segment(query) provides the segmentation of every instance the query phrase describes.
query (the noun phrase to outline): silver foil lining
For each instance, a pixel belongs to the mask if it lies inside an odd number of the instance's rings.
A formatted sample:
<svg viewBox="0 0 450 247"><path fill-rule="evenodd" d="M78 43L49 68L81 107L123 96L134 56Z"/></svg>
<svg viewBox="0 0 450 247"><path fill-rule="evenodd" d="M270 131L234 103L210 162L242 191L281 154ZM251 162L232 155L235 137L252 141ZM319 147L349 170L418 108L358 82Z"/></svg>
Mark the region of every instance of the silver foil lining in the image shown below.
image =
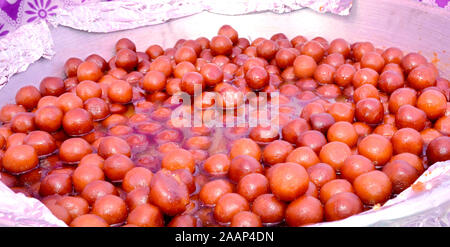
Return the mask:
<svg viewBox="0 0 450 247"><path fill-rule="evenodd" d="M0 40L0 90L7 81L8 81L9 77L16 73L24 71L28 68L28 66L42 57L48 59L49 59L54 55L53 42L49 28L45 21L38 21L21 26L21 27Z"/></svg>

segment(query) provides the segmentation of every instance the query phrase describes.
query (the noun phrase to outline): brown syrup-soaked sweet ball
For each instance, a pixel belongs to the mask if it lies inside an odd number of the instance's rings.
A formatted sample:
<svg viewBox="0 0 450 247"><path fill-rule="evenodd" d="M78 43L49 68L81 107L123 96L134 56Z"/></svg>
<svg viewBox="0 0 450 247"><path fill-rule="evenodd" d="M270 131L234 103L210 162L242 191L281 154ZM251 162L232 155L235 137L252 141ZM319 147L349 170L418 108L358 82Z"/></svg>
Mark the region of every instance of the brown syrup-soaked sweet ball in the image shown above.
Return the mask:
<svg viewBox="0 0 450 247"><path fill-rule="evenodd" d="M200 70L200 74L202 75L207 86L214 86L223 81L224 75L224 73L220 67L214 63L207 63L202 66Z"/></svg>
<svg viewBox="0 0 450 247"><path fill-rule="evenodd" d="M93 150L90 144L85 140L81 138L71 138L66 140L62 143L60 147L59 154L60 159L64 162L70 163L74 163L78 162L86 155L92 153Z"/></svg>
<svg viewBox="0 0 450 247"><path fill-rule="evenodd" d="M87 111L81 108L74 108L76 109L69 110L64 116L62 121L62 125L64 130L68 135L73 136L78 136L83 135L88 133L94 128L93 123L92 115Z"/></svg>
<svg viewBox="0 0 450 247"><path fill-rule="evenodd" d="M113 136L109 136L101 139L98 149L98 153L101 157L106 159L107 158L115 154L122 154L129 157L131 156L131 148L129 144L124 140L118 137Z"/></svg>
<svg viewBox="0 0 450 247"><path fill-rule="evenodd" d="M136 52L126 48L124 48L119 50L116 54L115 59L115 65L119 68L121 68L127 71L129 71L133 70L137 67L138 63L138 57L136 53Z"/></svg>
<svg viewBox="0 0 450 247"><path fill-rule="evenodd" d="M386 64L391 63L400 64L402 60L403 56L403 51L396 47L390 47L383 51L383 52L381 55L385 61Z"/></svg>
<svg viewBox="0 0 450 247"><path fill-rule="evenodd" d="M143 167L135 167L128 171L123 179L122 183L122 187L125 191L129 193L130 192L137 188L144 187L149 187L153 176L153 174L150 170Z"/></svg>
<svg viewBox="0 0 450 247"><path fill-rule="evenodd" d="M361 100L357 102L355 115L357 120L369 124L375 124L379 123L383 120L384 114L384 109L382 103L378 100L374 98L367 98Z"/></svg>
<svg viewBox="0 0 450 247"><path fill-rule="evenodd" d="M193 64L195 63L197 58L197 54L193 48L188 46L183 46L176 50L174 57L174 59L177 64L181 62L185 61L189 62Z"/></svg>
<svg viewBox="0 0 450 247"><path fill-rule="evenodd" d="M57 106L65 113L73 109L78 108L82 108L83 106L83 100L75 94L68 92L70 93L65 93L59 96L56 102Z"/></svg>
<svg viewBox="0 0 450 247"><path fill-rule="evenodd" d="M429 119L433 120L438 118L444 115L446 111L447 107L447 100L444 94L443 94L437 90L428 90L423 92L422 93L418 98L417 103L417 107L425 112L428 118Z"/></svg>
<svg viewBox="0 0 450 247"><path fill-rule="evenodd" d="M84 103L84 109L90 113L91 114L94 121L99 121L104 119L110 115L110 107L103 99L99 98L89 98L91 99L87 99Z"/></svg>
<svg viewBox="0 0 450 247"><path fill-rule="evenodd" d="M16 104L18 105L22 105L25 109L30 110L31 110L37 106L39 101L40 100L42 96L40 91L34 86L29 85L31 86L25 86L19 89L16 94L15 99Z"/></svg>
<svg viewBox="0 0 450 247"><path fill-rule="evenodd" d="M100 80L103 75L103 73L101 69L96 63L89 61L85 61L78 66L77 71L77 78L79 82L86 80L90 80L96 82ZM49 94L44 94L41 89L41 94L42 92L44 96ZM55 94L50 94L53 95Z"/></svg>
<svg viewBox="0 0 450 247"><path fill-rule="evenodd" d="M261 195L269 192L269 183L267 178L263 175L259 173L250 173L240 179L238 183L236 188L236 192L243 196L243 197L247 199L247 201L252 202L259 196Z"/></svg>
<svg viewBox="0 0 450 247"><path fill-rule="evenodd" d="M328 113L315 113L310 116L310 124L313 130L317 130L325 134L327 133L330 127L334 124L335 124L335 121L332 115Z"/></svg>
<svg viewBox="0 0 450 247"><path fill-rule="evenodd" d="M43 96L39 101L37 105L37 109L44 108L42 107L49 106L57 106L56 101L57 103L57 97L55 96Z"/></svg>
<svg viewBox="0 0 450 247"><path fill-rule="evenodd" d="M210 137L206 136L195 136L191 137L185 141L184 146L189 150L207 150L211 147L212 141Z"/></svg>
<svg viewBox="0 0 450 247"><path fill-rule="evenodd" d="M262 227L262 224L261 217L254 213L247 211L241 211L233 216L230 226L233 227Z"/></svg>
<svg viewBox="0 0 450 247"><path fill-rule="evenodd" d="M293 65L293 63L297 55L292 49L288 48L282 48L280 49L279 49L275 56L276 63L279 68L286 68Z"/></svg>
<svg viewBox="0 0 450 247"><path fill-rule="evenodd" d="M95 202L92 208L92 213L99 216L105 220L110 225L124 222L126 219L128 214L126 205L123 199L117 196L113 195L105 195L105 196L98 198Z"/></svg>
<svg viewBox="0 0 450 247"><path fill-rule="evenodd" d="M276 54L279 49L279 45L275 41L271 40L263 40L261 43L256 46L257 50L257 55L267 60L269 60L275 57Z"/></svg>
<svg viewBox="0 0 450 247"><path fill-rule="evenodd" d="M190 71L185 73L182 77L181 83L180 86L181 90L191 95L194 95L195 91L198 90L203 90L205 87L205 83L203 77L200 73L194 71Z"/></svg>
<svg viewBox="0 0 450 247"><path fill-rule="evenodd" d="M277 141L274 141L269 144L264 148L262 157L265 164L272 165L285 162L286 159L289 154L293 149L293 148L291 144L285 141L279 140L275 140Z"/></svg>
<svg viewBox="0 0 450 247"><path fill-rule="evenodd" d="M306 120L301 118L297 118L287 123L282 129L282 135L283 139L293 144L295 144L296 143L298 138L301 133L307 130L310 130L310 126Z"/></svg>
<svg viewBox="0 0 450 247"><path fill-rule="evenodd" d="M122 38L118 40L115 45L115 50L116 52L121 50L122 49L129 49L133 51L136 51L136 44L135 46L134 42L127 38Z"/></svg>
<svg viewBox="0 0 450 247"><path fill-rule="evenodd" d="M342 142L346 144L350 147L352 147L357 144L358 136L355 129L351 123L344 121L339 121L334 124L328 129L327 136L328 141L333 142L333 141L337 141Z"/></svg>
<svg viewBox="0 0 450 247"><path fill-rule="evenodd" d="M82 215L77 217L78 218L73 219L71 223L70 224L71 227L109 227L109 224L102 218L101 217L94 214L86 214Z"/></svg>
<svg viewBox="0 0 450 247"><path fill-rule="evenodd" d="M345 59L343 55L339 53L334 53L327 55L322 61L323 63L328 64L334 67L334 69L338 69L339 67L345 63Z"/></svg>
<svg viewBox="0 0 450 247"><path fill-rule="evenodd" d="M330 99L334 99L341 95L342 95L342 93L341 89L337 86L333 84L327 84L319 87L317 90L318 95L322 96L322 97Z"/></svg>
<svg viewBox="0 0 450 247"><path fill-rule="evenodd" d="M153 177L151 181L150 189L150 201L157 206L166 214L172 216L184 212L190 200L189 197L189 193L187 187L179 178L175 176L168 170L163 169L156 173Z"/></svg>
<svg viewBox="0 0 450 247"><path fill-rule="evenodd" d="M105 160L103 169L106 176L106 177L112 181L119 181L123 180L126 174L135 166L133 162L129 157L122 154L114 154L105 159Z"/></svg>
<svg viewBox="0 0 450 247"><path fill-rule="evenodd" d="M252 128L249 134L249 137L253 140L259 143L268 143L276 140L279 139L279 133L278 128L277 128L273 126L265 126L259 125L253 128Z"/></svg>
<svg viewBox="0 0 450 247"><path fill-rule="evenodd" d="M90 204L88 205L93 205L97 199L106 195L116 195L118 194L116 189L112 183L102 180L94 180L85 185L80 194L82 198L83 198ZM127 196L128 197L129 193Z"/></svg>
<svg viewBox="0 0 450 247"><path fill-rule="evenodd" d="M130 212L127 218L127 223L135 225L139 227L160 227L164 226L164 220L163 215L160 209L157 207L153 205L149 204L143 204L138 206Z"/></svg>
<svg viewBox="0 0 450 247"><path fill-rule="evenodd" d="M423 142L422 138L420 134L417 130L410 128L403 128L395 132L391 139L393 146L394 153L398 154L406 152L418 155L421 155L423 150Z"/></svg>
<svg viewBox="0 0 450 247"><path fill-rule="evenodd" d="M297 227L317 223L323 221L323 207L321 203L317 198L310 196L303 196L298 198L292 202L287 206L285 216L286 214L286 223L291 227Z"/></svg>
<svg viewBox="0 0 450 247"><path fill-rule="evenodd" d="M6 140L4 136L0 134L0 150L3 150L3 146L4 148L6 144ZM3 157L3 154L5 153L2 153L1 157ZM1 161L0 164L1 166Z"/></svg>
<svg viewBox="0 0 450 247"><path fill-rule="evenodd" d="M342 192L332 196L326 203L324 207L324 212L326 221L334 221L344 219L357 214L361 213L363 210L363 205L361 201L358 196L351 192Z"/></svg>
<svg viewBox="0 0 450 247"><path fill-rule="evenodd" d="M435 129L444 135L448 136L449 134L450 136L450 116L444 116L440 118L435 122L434 127Z"/></svg>
<svg viewBox="0 0 450 247"><path fill-rule="evenodd" d="M164 51L162 47L156 44L155 44L148 47L145 52L151 59L155 59L160 56L164 54Z"/></svg>
<svg viewBox="0 0 450 247"><path fill-rule="evenodd" d="M78 166L74 171L72 175L72 181L76 192L82 192L83 190L90 182L98 180L104 180L104 174L103 170L96 166L92 165L85 165L81 166Z"/></svg>
<svg viewBox="0 0 450 247"><path fill-rule="evenodd" d="M228 181L224 179L216 179L218 180L214 180L210 181L203 185L199 193L199 199L206 205L215 205L221 196L227 193L232 193L234 189L232 184Z"/></svg>
<svg viewBox="0 0 450 247"><path fill-rule="evenodd" d="M381 166L385 164L391 158L393 151L393 147L391 143L388 139L383 136L375 134L371 134L363 138L360 142L358 146L358 153L368 158L373 162L375 166Z"/></svg>
<svg viewBox="0 0 450 247"><path fill-rule="evenodd" d="M132 100L133 94L132 86L127 82L122 80L115 80L109 87L107 93L108 97L112 102L120 104L126 104L130 102Z"/></svg>
<svg viewBox="0 0 450 247"><path fill-rule="evenodd" d="M209 174L214 176L218 176L227 174L230 166L231 162L228 156L224 154L221 153L212 155L207 159L206 159L203 165L203 169Z"/></svg>
<svg viewBox="0 0 450 247"><path fill-rule="evenodd" d="M383 203L388 200L391 194L392 190L392 183L387 175L381 171L375 170L361 175L356 178L353 183L355 191L358 196L364 204L373 205L379 203Z"/></svg>
<svg viewBox="0 0 450 247"><path fill-rule="evenodd" d="M317 65L316 61L312 57L305 55L300 55L295 59L293 63L295 77L296 76L299 78L311 78L314 74L315 71L317 67Z"/></svg>
<svg viewBox="0 0 450 247"><path fill-rule="evenodd" d="M302 109L300 117L308 121L310 120L311 115L325 112L325 109L323 105L319 103L315 102L310 102L312 103L309 103Z"/></svg>
<svg viewBox="0 0 450 247"><path fill-rule="evenodd" d="M441 136L431 141L427 148L426 153L426 154L428 161L428 165L432 165L437 162L449 160L450 158L450 137L446 136Z"/></svg>
<svg viewBox="0 0 450 247"><path fill-rule="evenodd" d="M330 115L332 115L336 122L341 121L353 122L355 113L355 107L347 103L341 102L336 102L332 104L331 105L327 111Z"/></svg>
<svg viewBox="0 0 450 247"><path fill-rule="evenodd" d="M46 205L47 207L54 216L62 221L67 224L69 224L72 220L71 216L65 208L59 205L52 203L54 204L50 204Z"/></svg>
<svg viewBox="0 0 450 247"><path fill-rule="evenodd" d="M172 220L168 223L167 227L196 227L201 226L201 224L200 220L195 217L191 215L179 215L172 218Z"/></svg>
<svg viewBox="0 0 450 247"><path fill-rule="evenodd" d="M7 171L13 173L21 173L32 169L36 167L39 162L37 154L35 150L32 146L28 145L17 145L8 148L3 155L1 160L3 168Z"/></svg>
<svg viewBox="0 0 450 247"><path fill-rule="evenodd" d="M171 75L173 70L172 67L170 58L167 56L159 56L150 63L149 70L152 71L159 71L163 73L167 77Z"/></svg>
<svg viewBox="0 0 450 247"><path fill-rule="evenodd" d="M378 86L380 90L389 94L400 88L404 87L404 80L402 75L395 71L391 70L387 70L387 71L382 72L379 78L378 85Z"/></svg>
<svg viewBox="0 0 450 247"><path fill-rule="evenodd" d="M15 133L11 135L10 135L6 141L6 149L8 149L15 146L22 145L24 144L24 139L25 139L27 135L24 133Z"/></svg>
<svg viewBox="0 0 450 247"><path fill-rule="evenodd" d="M360 61L362 69L363 68L370 68L378 72L380 72L383 68L385 64L385 62L382 56L378 53L374 51L372 52L368 52L362 56L361 61Z"/></svg>
<svg viewBox="0 0 450 247"><path fill-rule="evenodd" d="M26 112L26 109L21 105L9 104L7 104L3 106L0 111L0 121L6 123L11 121L17 114L21 113Z"/></svg>
<svg viewBox="0 0 450 247"><path fill-rule="evenodd" d="M78 97L82 99L83 103L84 102L88 99L96 97L99 98L102 94L102 90L98 83L91 81L82 81L77 85L75 90Z"/></svg>
<svg viewBox="0 0 450 247"><path fill-rule="evenodd" d="M379 78L379 74L374 70L370 68L362 68L358 70L357 70L354 75L352 79L352 85L356 88L357 88L365 84L371 84L377 87L377 83Z"/></svg>
<svg viewBox="0 0 450 247"><path fill-rule="evenodd" d="M383 167L382 171L388 176L392 183L392 192L396 194L400 193L411 185L419 176L419 174L417 170L407 162L402 160L395 160L397 161L392 161Z"/></svg>
<svg viewBox="0 0 450 247"><path fill-rule="evenodd" d="M248 138L243 138L236 140L232 143L230 153L230 159L234 159L236 157L240 155L248 155L254 158L258 161L261 159L262 153L260 148L257 143L256 143L252 140Z"/></svg>
<svg viewBox="0 0 450 247"><path fill-rule="evenodd" d="M269 83L269 75L266 70L262 67L258 66L254 66L247 71L245 75L245 80L250 88L255 90L259 90L261 89Z"/></svg>
<svg viewBox="0 0 450 247"><path fill-rule="evenodd" d="M308 174L303 166L295 163L280 163L272 167L271 171L268 177L270 186L272 193L280 199L284 201L291 201L300 196L304 194L308 188L309 182L309 178ZM291 186L284 186L288 184Z"/></svg>
<svg viewBox="0 0 450 247"><path fill-rule="evenodd" d="M353 56L355 60L359 62L366 53L375 51L375 48L371 42L358 42L353 45L352 46Z"/></svg>
<svg viewBox="0 0 450 247"><path fill-rule="evenodd" d="M246 155L239 155L232 159L231 162L229 170L228 175L231 180L235 182L239 182L240 179L246 175L252 173L261 173L263 172L263 168L261 164L254 158L252 156Z"/></svg>
<svg viewBox="0 0 450 247"><path fill-rule="evenodd" d="M77 69L80 63L84 62L80 59L75 57L70 57L64 64L64 74L68 77L73 77L77 75Z"/></svg>
<svg viewBox="0 0 450 247"><path fill-rule="evenodd" d="M349 146L342 142L337 141L333 141L326 144L321 148L319 155L319 157L321 161L330 165L336 170L339 170L343 164L346 158L351 155L351 150Z"/></svg>
<svg viewBox="0 0 450 247"><path fill-rule="evenodd" d="M218 35L218 36L213 37L210 42L210 48L214 55L228 55L232 52L233 42L226 36L222 35Z"/></svg>
<svg viewBox="0 0 450 247"><path fill-rule="evenodd" d="M436 85L436 75L434 69L429 66L424 65L420 65L412 70L408 75L407 80L408 84L413 88L417 90L422 90L428 87L430 87Z"/></svg>
<svg viewBox="0 0 450 247"><path fill-rule="evenodd" d="M41 81L40 86L40 93L44 96L58 96L65 92L65 85L62 79L58 77L46 77Z"/></svg>
<svg viewBox="0 0 450 247"><path fill-rule="evenodd" d="M252 212L259 216L260 216L262 223L279 223L284 219L285 215L286 204L278 199L275 195L271 194L262 194L255 199L252 205Z"/></svg>
<svg viewBox="0 0 450 247"><path fill-rule="evenodd" d="M55 194L64 195L72 192L72 183L69 175L65 174L50 174L46 176L45 176L43 180L41 181L39 189L39 194L42 196L47 196Z"/></svg>
<svg viewBox="0 0 450 247"><path fill-rule="evenodd" d="M213 212L215 218L218 222L222 223L226 223L231 222L232 218L238 213L243 211L247 211L250 209L249 204L244 197L236 193L227 193L222 195L217 202Z"/></svg>
<svg viewBox="0 0 450 247"><path fill-rule="evenodd" d="M340 170L341 174L341 177L348 180L348 181L353 182L355 178L364 173L366 173L375 170L375 167L371 161L367 158L361 155L356 154L350 156L346 158L343 165Z"/></svg>
<svg viewBox="0 0 450 247"><path fill-rule="evenodd" d="M427 117L425 112L418 108L411 105L402 105L398 110L395 116L395 122L397 127L400 128L412 128L418 131L420 131L424 129L426 125L426 123Z"/></svg>
<svg viewBox="0 0 450 247"><path fill-rule="evenodd" d="M162 168L168 169L168 170L187 169L192 173L194 173L196 167L195 166L195 161L193 155L188 151L184 149L179 148L171 151L164 155L163 159L161 164Z"/></svg>
<svg viewBox="0 0 450 247"><path fill-rule="evenodd" d="M371 98L380 99L378 89L374 86L370 84L365 84L361 86L354 90L353 95L353 99L355 103L359 102L359 101L367 98Z"/></svg>
<svg viewBox="0 0 450 247"><path fill-rule="evenodd" d="M35 122L35 115L34 113L26 112L20 112L13 117L10 123L11 125L11 130L17 133L28 133L36 129Z"/></svg>
<svg viewBox="0 0 450 247"><path fill-rule="evenodd" d="M306 169L320 162L320 161L317 155L314 151L314 150L307 146L302 146L304 147L299 147L295 149L287 156L286 161L287 162L291 162L296 163L301 165Z"/></svg>
<svg viewBox="0 0 450 247"><path fill-rule="evenodd" d="M92 54L87 57L86 57L85 61L89 61L94 63L102 70L100 71L105 71L110 68L108 64L104 58L97 54Z"/></svg>
<svg viewBox="0 0 450 247"><path fill-rule="evenodd" d="M303 44L300 49L300 53L303 55L306 55L311 57L317 62L321 61L324 55L326 50L321 43L315 40L310 40Z"/></svg>
<svg viewBox="0 0 450 247"><path fill-rule="evenodd" d="M412 52L405 55L401 60L401 64L400 62L401 67L405 70L406 73L409 73L418 66L426 64L427 62L426 58L420 54L418 53Z"/></svg>
<svg viewBox="0 0 450 247"><path fill-rule="evenodd" d="M327 48L328 54L338 53L341 54L345 57L349 56L350 52L350 45L346 40L339 38L336 39L330 42L328 49Z"/></svg>
<svg viewBox="0 0 450 247"><path fill-rule="evenodd" d="M297 140L296 145L299 147L305 146L310 148L315 152L318 154L323 146L327 143L325 136L320 132L315 130L307 130L309 131L302 132L299 136Z"/></svg>
<svg viewBox="0 0 450 247"><path fill-rule="evenodd" d="M308 168L307 171L310 179L314 184L318 188L322 187L324 184L332 180L336 179L336 173L333 167L325 163L318 163Z"/></svg>
<svg viewBox="0 0 450 247"><path fill-rule="evenodd" d="M222 35L228 37L234 44L238 44L239 39L238 34L238 33L234 28L229 25L224 25L218 29L218 35Z"/></svg>
<svg viewBox="0 0 450 247"><path fill-rule="evenodd" d="M416 105L417 99L417 93L414 89L408 88L400 88L396 90L390 95L389 102L389 111L393 114L397 113L398 109L402 106L408 104L413 106Z"/></svg>
<svg viewBox="0 0 450 247"><path fill-rule="evenodd" d="M351 85L352 81L353 81L353 77L356 71L354 67L352 65L348 64L343 64L337 68L334 74L334 80L336 84L343 87Z"/></svg>
<svg viewBox="0 0 450 247"><path fill-rule="evenodd" d="M395 155L391 158L390 162L397 161L395 160L400 160L405 161L412 166L421 174L424 172L424 165L422 160L419 156L409 153L403 153Z"/></svg>
<svg viewBox="0 0 450 247"><path fill-rule="evenodd" d="M63 196L55 203L58 205L63 207L67 210L71 217L73 219L78 218L77 217L88 213L89 211L89 206L86 200L81 197L71 196Z"/></svg>
<svg viewBox="0 0 450 247"><path fill-rule="evenodd" d="M319 196L322 203L324 204L334 195L344 192L354 192L354 190L351 183L344 179L335 179L330 181L323 185L320 189L320 194Z"/></svg>

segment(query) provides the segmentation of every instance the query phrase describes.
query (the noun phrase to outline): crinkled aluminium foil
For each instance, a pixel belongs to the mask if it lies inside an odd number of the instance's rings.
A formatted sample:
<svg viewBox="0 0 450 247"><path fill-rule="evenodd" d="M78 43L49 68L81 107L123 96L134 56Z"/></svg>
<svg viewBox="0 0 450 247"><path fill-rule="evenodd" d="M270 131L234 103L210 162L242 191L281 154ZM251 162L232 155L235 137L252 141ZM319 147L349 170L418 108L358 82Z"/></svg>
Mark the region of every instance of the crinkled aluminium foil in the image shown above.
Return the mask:
<svg viewBox="0 0 450 247"><path fill-rule="evenodd" d="M45 205L35 198L30 198L21 193L15 193L0 181L0 226L7 226L11 227L15 226L22 227L28 226L33 227L62 227L67 225L64 222L56 218Z"/></svg>
<svg viewBox="0 0 450 247"><path fill-rule="evenodd" d="M62 8L55 10L56 15L48 19L53 25L61 25L91 32L108 32L128 29L165 22L169 20L195 14L206 10L212 12L220 14L234 15L268 11L272 11L278 13L285 13L307 7L322 13L329 12L340 15L348 15L352 4L352 0L284 0L280 1L268 0L233 0L229 1L215 0L206 0L202 1L188 0L167 0L135 1L128 0L124 1L91 3L67 8Z"/></svg>
<svg viewBox="0 0 450 247"><path fill-rule="evenodd" d="M0 40L0 90L6 82L7 83L9 77L16 73L24 71L28 68L28 66L42 57L49 59L54 55L53 42L49 28L45 20L36 22L21 26L21 27Z"/></svg>

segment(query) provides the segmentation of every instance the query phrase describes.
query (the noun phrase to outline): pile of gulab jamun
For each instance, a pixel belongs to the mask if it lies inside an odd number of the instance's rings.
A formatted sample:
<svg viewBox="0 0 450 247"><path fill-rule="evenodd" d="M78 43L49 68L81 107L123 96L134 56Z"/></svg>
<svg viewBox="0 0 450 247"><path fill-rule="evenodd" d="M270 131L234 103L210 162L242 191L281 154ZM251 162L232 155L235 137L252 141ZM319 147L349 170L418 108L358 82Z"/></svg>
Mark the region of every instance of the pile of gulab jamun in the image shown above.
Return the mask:
<svg viewBox="0 0 450 247"><path fill-rule="evenodd" d="M340 220L381 205L407 188L429 167L436 162L450 160L450 84L423 55L393 47L381 49L368 42L351 43L340 38L329 41L320 36L310 39L300 35L290 39L283 33L251 40L239 36L237 30L225 24L213 38L179 39L173 47L165 49L158 45L151 45L142 53L129 38L120 39L115 45L115 54L108 60L94 53L83 59L71 57L63 65L64 76L48 76L40 81L39 86L27 85L16 92L15 103L4 104L0 110L0 180L14 191L38 199L58 218L73 227L137 226L142 227L230 226L243 227L274 226L302 226L322 222ZM191 119L172 117L175 110L191 116L199 112L203 123L194 126ZM271 118L269 125L251 125L250 119L260 119L266 112ZM265 105L278 109L278 115L264 109L248 111L249 106ZM175 97L184 92L191 101L188 105ZM219 118L223 126L208 126L210 122ZM243 95L254 92L256 97L246 99Z"/></svg>

